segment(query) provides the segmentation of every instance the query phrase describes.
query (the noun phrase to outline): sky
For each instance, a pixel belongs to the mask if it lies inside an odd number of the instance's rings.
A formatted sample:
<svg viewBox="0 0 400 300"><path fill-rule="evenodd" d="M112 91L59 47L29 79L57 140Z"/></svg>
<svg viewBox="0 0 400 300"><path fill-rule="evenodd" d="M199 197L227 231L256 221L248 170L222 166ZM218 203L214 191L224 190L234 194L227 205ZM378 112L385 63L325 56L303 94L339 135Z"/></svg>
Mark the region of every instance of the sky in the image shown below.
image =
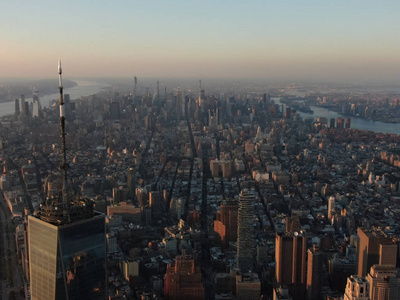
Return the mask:
<svg viewBox="0 0 400 300"><path fill-rule="evenodd" d="M137 77L250 78L274 80L296 80L374 82L400 82L400 1L340 0L229 0L156 0L77 1L73 0L58 1L54 0L16 1L0 0L0 77L47 78L57 75L57 60L61 57L64 77Z"/></svg>

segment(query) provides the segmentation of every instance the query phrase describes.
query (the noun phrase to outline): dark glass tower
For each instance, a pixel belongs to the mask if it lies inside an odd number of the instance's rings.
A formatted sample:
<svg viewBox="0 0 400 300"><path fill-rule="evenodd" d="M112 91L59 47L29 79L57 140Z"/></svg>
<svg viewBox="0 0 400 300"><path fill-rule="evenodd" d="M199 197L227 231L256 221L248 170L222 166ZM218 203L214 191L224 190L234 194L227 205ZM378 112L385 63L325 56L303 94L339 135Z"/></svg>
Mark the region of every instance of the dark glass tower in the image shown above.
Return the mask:
<svg viewBox="0 0 400 300"><path fill-rule="evenodd" d="M96 214L90 218L77 221L68 224L56 225L46 222L35 216L28 216L28 234L29 238L31 299L38 299L42 300L51 299L106 299L106 252L104 215Z"/></svg>

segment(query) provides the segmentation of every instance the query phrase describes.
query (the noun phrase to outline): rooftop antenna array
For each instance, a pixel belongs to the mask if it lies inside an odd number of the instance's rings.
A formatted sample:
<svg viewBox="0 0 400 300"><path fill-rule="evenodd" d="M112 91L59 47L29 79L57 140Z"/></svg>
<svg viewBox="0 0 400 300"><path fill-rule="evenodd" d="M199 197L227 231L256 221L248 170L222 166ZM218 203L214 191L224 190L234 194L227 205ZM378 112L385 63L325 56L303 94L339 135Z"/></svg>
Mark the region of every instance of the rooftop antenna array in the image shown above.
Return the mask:
<svg viewBox="0 0 400 300"><path fill-rule="evenodd" d="M52 197L46 199L45 203L41 204L39 209L34 213L37 215L44 221L52 224L61 225L89 218L93 216L94 202L85 198L75 197L69 194L68 191L67 170L69 167L66 156L65 129L65 110L63 94L61 61L59 59L58 63L59 85L60 122L61 131L60 134L62 144L61 147L61 154L62 158L60 166L62 174L62 187L61 196L57 200Z"/></svg>

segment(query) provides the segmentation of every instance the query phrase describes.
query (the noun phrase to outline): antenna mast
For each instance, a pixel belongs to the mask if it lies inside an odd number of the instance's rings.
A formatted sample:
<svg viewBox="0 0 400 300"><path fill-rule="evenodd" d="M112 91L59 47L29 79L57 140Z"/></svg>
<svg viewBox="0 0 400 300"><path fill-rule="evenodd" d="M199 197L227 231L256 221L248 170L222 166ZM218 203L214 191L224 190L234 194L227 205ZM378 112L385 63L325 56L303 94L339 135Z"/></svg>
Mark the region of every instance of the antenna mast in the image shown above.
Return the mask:
<svg viewBox="0 0 400 300"><path fill-rule="evenodd" d="M60 168L62 171L63 176L62 197L62 202L68 206L68 200L67 193L68 187L67 176L67 172L68 166L66 158L65 127L65 111L63 95L62 76L61 60L59 59L58 63L59 85L59 93L60 115L60 123L61 131L60 135L62 143L61 146L62 159L61 163Z"/></svg>

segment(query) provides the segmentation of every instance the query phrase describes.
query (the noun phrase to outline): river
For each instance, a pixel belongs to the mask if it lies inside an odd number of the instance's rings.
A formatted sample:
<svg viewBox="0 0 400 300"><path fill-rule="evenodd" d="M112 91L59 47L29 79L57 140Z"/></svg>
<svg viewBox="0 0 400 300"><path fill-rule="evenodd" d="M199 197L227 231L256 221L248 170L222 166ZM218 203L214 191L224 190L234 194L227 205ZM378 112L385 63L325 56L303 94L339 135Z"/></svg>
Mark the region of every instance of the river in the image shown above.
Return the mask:
<svg viewBox="0 0 400 300"><path fill-rule="evenodd" d="M64 94L69 94L71 100L79 99L81 97L89 96L98 93L107 89L111 85L104 83L91 81L81 80L72 80L78 84L72 87L64 89ZM15 114L15 101L0 103L0 117L6 115ZM53 94L45 95L41 95L39 90L39 95L40 103L42 107L48 107L51 100L55 99L58 100L59 98L59 92ZM32 97L26 99L27 102L32 102Z"/></svg>
<svg viewBox="0 0 400 300"><path fill-rule="evenodd" d="M64 90L64 94L69 94L71 100L72 100L91 95L96 94L110 87L110 85L105 83L82 80L72 80L78 84L73 87ZM374 121L357 117L351 117L351 128L363 130L363 129L378 132L385 133L400 134L400 123L386 123L378 121ZM314 106L309 107L314 111L314 114L299 112L300 116L303 118L311 117L315 119L319 117L326 117L329 125L329 121L332 117L336 119L339 117L346 118L349 116L344 116L328 109ZM12 102L0 103L0 117L6 115L15 114L15 104L13 100ZM40 103L42 107L48 107L51 100L55 99L58 100L59 96L58 92L53 94L40 96L40 90L39 92ZM277 104L281 105L280 98L278 97L271 97ZM32 102L32 98L26 98L26 101Z"/></svg>
<svg viewBox="0 0 400 300"><path fill-rule="evenodd" d="M351 128L363 130L366 130L383 133L400 134L400 123L386 123L378 121L374 121L358 117L342 115L338 113L325 108L314 106L310 106L310 109L314 111L314 114L308 113L298 112L302 118L306 118L311 117L315 120L319 117L325 117L329 123L331 118L338 119L336 118L340 117L344 119L347 118L351 118ZM270 98L275 101L275 103L281 105L280 98L276 97Z"/></svg>

